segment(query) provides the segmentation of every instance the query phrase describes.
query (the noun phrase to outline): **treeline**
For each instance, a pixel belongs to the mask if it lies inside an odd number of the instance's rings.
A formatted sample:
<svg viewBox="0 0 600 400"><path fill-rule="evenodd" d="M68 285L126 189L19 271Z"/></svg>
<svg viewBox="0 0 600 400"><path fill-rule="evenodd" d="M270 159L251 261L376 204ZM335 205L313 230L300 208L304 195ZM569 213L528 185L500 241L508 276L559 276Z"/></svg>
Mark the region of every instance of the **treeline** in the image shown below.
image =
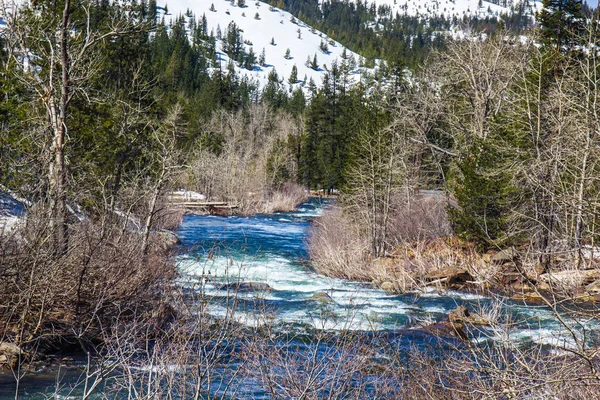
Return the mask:
<svg viewBox="0 0 600 400"><path fill-rule="evenodd" d="M600 176L597 140L600 124L597 117L599 73L597 46L599 42L597 16L587 21L580 2L568 1L558 6L549 4L539 16L540 30L525 43L505 33L496 35L484 41L453 42L446 50L435 52L411 81L392 94L386 93L381 101L369 97L374 113L359 116L361 123L354 128L346 165L341 169L346 209L355 221L360 221L360 232L369 244L364 249L373 256L381 256L403 243L428 238L428 232L418 231L398 236L391 233L404 223L393 215L406 217L415 203L423 200L424 190L436 189L439 199L447 201L448 216L455 234L484 251L515 246L519 249L523 267L539 274L554 269L591 267L594 263L590 255L597 245L598 226L596 216ZM307 138L312 126L306 124Z"/></svg>
<svg viewBox="0 0 600 400"><path fill-rule="evenodd" d="M429 15L426 19L420 16L410 16L392 11L391 7L374 2L312 1L290 0L277 1L273 0L271 4L283 8L302 20L370 60L379 59L385 60L393 66L399 65L414 68L420 65L432 49L442 49L451 39L443 33L452 28L467 27L475 32L483 32L493 34L500 29L507 29L515 33L531 27L534 21L531 9L525 2L518 4L508 15L488 16L483 18L466 16L460 18L456 16L449 19L442 16L433 16L434 11L441 14L446 10L423 10L423 15Z"/></svg>

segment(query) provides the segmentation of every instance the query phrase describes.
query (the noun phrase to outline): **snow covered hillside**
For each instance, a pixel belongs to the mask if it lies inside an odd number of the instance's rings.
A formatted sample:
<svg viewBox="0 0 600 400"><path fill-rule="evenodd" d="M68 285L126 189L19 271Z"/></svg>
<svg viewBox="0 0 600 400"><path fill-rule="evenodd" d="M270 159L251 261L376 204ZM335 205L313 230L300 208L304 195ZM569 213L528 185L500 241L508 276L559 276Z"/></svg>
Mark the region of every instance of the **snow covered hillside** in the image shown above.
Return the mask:
<svg viewBox="0 0 600 400"><path fill-rule="evenodd" d="M425 19L436 16L443 16L447 19L452 19L455 17L460 20L465 16L482 18L489 17L498 17L502 14L512 14L512 9L517 9L521 4L526 14L533 16L537 10L541 9L541 0L495 0L491 1L475 0L377 0L375 3L377 7L382 6L386 6L390 8L393 16L397 13L401 16L418 16Z"/></svg>
<svg viewBox="0 0 600 400"><path fill-rule="evenodd" d="M159 7L167 6L168 13L165 17L166 23L189 10L197 20L206 15L208 31L213 31L216 37L218 31L224 34L230 22L234 21L239 28L247 51L252 48L258 60L264 48L266 64L261 67L257 61L252 70L236 66L236 71L258 82L261 87L266 84L270 72L274 69L286 85L295 64L297 71L298 83L291 85L295 87L307 82L312 78L317 85L321 84L322 77L335 60L341 62L344 48L341 44L332 40L322 33L313 29L287 12L260 1L247 1L245 6L239 7L236 2L221 0L169 0L165 4L158 3ZM356 66L352 70L352 79L356 82L367 69L359 67L360 56L345 48L347 60L350 62L355 61ZM223 40L217 40L217 58L223 70L227 68L230 59L223 50ZM314 69L307 65L307 61L313 63L315 54L318 68ZM326 44L328 50L322 51L322 42ZM289 48L289 56L285 56Z"/></svg>

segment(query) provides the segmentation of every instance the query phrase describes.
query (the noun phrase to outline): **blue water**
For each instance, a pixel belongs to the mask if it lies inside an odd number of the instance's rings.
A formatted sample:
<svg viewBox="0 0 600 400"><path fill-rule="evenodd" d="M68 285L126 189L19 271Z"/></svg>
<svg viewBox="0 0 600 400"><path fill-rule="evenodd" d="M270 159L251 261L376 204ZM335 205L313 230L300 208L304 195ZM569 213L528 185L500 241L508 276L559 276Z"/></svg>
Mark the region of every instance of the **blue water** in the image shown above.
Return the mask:
<svg viewBox="0 0 600 400"><path fill-rule="evenodd" d="M473 311L487 312L499 302L499 319L508 329L480 327L468 333L473 343L484 343L495 340L511 340L527 346L533 343L573 347L574 342L548 309L471 293L431 291L392 295L367 284L325 277L312 271L308 257L307 243L313 220L327 210L329 202L312 199L295 212L250 216L186 216L178 232L181 241L177 262L181 275L178 282L190 292L199 294L209 313L217 318L233 318L249 328L259 328L266 324L276 334L263 344L263 352L283 355L271 363L276 370L291 365L301 374L305 367L302 360L316 358L332 365L362 356L365 348L373 352L368 360L390 360L388 351L409 353L415 350L440 354L462 344L459 339L437 338L424 328L432 323L446 319L449 311L463 304ZM40 394L32 397L33 393L53 392L57 371L50 370L29 374L24 381L21 392L25 398L45 398ZM206 393L219 394L220 379L230 379L240 364L234 360L244 343L227 343L232 348L228 360L212 372L218 377L206 387ZM261 380L249 373L236 377L237 398L270 398ZM9 373L0 375L0 398L14 398L14 378ZM223 286L237 282L267 284L271 290L245 291ZM322 292L327 293L334 301L327 303L312 300L311 296ZM82 368L71 368L72 378L66 376L63 382L77 381ZM380 377L374 374L363 376L356 384ZM327 340L314 340L318 332L326 334ZM580 326L577 331L593 330L593 326ZM353 338L350 343L345 341L350 330ZM367 347L360 348L362 342L368 343Z"/></svg>
<svg viewBox="0 0 600 400"><path fill-rule="evenodd" d="M511 339L549 344L571 345L572 343L549 310L471 293L450 291L439 293L435 291L416 292L400 295L392 295L366 284L325 277L311 270L307 250L307 241L313 219L325 211L330 203L312 199L295 212L244 217L198 216L186 216L178 233L182 242L181 255L178 259L179 268L185 273L182 282L212 298L211 314L222 317L226 312L226 300L232 296L231 289L221 288L226 282L259 282L268 284L273 290L258 292L239 292L234 294L245 300L245 312L238 313L238 320L252 327L261 323L255 318L261 307L269 310L278 324L332 331L349 330L364 332L393 332L420 329L430 323L446 319L449 311L463 304L473 311L489 312L493 304L503 301L501 320L511 320ZM310 298L321 291L327 293L334 301L325 305ZM487 331L483 327L482 336L492 338L499 332Z"/></svg>

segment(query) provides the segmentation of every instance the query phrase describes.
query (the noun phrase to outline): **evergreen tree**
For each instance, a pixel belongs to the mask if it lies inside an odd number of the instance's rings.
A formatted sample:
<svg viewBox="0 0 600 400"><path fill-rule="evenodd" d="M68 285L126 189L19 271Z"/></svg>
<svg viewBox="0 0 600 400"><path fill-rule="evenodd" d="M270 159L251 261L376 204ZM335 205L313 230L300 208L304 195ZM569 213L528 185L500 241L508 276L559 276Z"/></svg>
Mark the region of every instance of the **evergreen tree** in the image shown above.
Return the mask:
<svg viewBox="0 0 600 400"><path fill-rule="evenodd" d="M289 79L288 78L289 83L294 84L298 82L298 71L296 65L294 64L292 68L291 73Z"/></svg>
<svg viewBox="0 0 600 400"><path fill-rule="evenodd" d="M244 67L248 70L252 70L254 67L255 62L256 64L256 57L252 47L250 47L250 48L244 59Z"/></svg>
<svg viewBox="0 0 600 400"><path fill-rule="evenodd" d="M292 58L291 55L290 49L288 48L287 47L284 57L287 61L288 60Z"/></svg>
<svg viewBox="0 0 600 400"><path fill-rule="evenodd" d="M259 57L259 58L258 62L260 66L265 67L266 65L266 61L265 48L263 48Z"/></svg>
<svg viewBox="0 0 600 400"><path fill-rule="evenodd" d="M319 66L316 53L315 54L311 62L310 63L310 68L316 71L317 70L319 69Z"/></svg>
<svg viewBox="0 0 600 400"><path fill-rule="evenodd" d="M554 47L559 52L564 48L571 49L576 45L585 28L585 17L582 10L582 0L542 0L543 7L541 11L537 16L538 21L541 27L542 39L545 44Z"/></svg>

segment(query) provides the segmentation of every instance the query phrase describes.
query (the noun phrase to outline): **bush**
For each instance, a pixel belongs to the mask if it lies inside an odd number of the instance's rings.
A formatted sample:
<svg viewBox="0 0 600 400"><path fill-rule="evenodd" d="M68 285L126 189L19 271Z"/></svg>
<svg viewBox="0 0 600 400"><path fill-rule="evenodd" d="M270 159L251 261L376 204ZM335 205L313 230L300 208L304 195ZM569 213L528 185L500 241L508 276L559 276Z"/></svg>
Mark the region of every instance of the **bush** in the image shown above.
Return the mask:
<svg viewBox="0 0 600 400"><path fill-rule="evenodd" d="M122 319L135 318L150 312L162 303L170 282L175 276L175 266L164 249L163 237L155 236L147 254L142 254L140 233L131 230L116 215L105 215L93 220L87 219L72 223L69 229L69 246L66 254L57 254L49 243L49 224L43 213L31 209L21 229L1 238L0 265L0 337L27 349L37 349L55 351L64 349L65 344L81 349L87 350L102 337L118 317Z"/></svg>

